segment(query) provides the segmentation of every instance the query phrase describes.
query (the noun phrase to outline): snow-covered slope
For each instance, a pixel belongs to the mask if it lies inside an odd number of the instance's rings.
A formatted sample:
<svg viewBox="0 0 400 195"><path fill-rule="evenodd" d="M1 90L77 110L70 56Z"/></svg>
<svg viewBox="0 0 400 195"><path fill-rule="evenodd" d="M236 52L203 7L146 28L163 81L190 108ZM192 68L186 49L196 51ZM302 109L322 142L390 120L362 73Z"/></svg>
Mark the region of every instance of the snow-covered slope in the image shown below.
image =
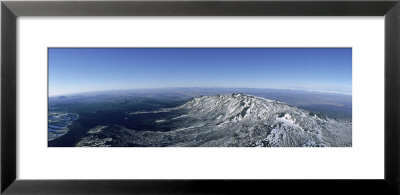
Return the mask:
<svg viewBox="0 0 400 195"><path fill-rule="evenodd" d="M122 129L121 131L125 136L125 141L138 146L193 146L216 147L232 146L236 147L247 146L282 147L297 147L308 146L347 147L352 145L352 126L351 121L338 121L327 117L320 113L315 113L300 109L281 102L243 94L226 94L228 95L205 96L194 98L189 101L180 107L164 110L170 112L178 111L184 113L180 116L163 120L161 122L166 121L174 123L176 128L168 132L150 131L137 131L129 129Z"/></svg>

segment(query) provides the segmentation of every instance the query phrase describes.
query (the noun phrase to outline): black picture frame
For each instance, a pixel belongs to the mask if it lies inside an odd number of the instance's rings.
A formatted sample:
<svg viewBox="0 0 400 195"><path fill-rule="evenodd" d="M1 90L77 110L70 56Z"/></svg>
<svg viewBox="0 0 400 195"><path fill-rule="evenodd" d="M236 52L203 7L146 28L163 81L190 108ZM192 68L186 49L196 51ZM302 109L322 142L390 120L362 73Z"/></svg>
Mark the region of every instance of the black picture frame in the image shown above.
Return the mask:
<svg viewBox="0 0 400 195"><path fill-rule="evenodd" d="M221 0L195 1L181 0L113 1L109 0L101 1L32 1L1 1L1 145L1 193L6 194L253 194L261 192L277 192L284 194L360 194L368 193L378 194L399 194L400 190L399 180L400 166L400 120L396 120L400 117L400 0L343 0L339 1L323 0L283 0L233 1ZM16 53L17 49L16 38L17 28L16 21L19 16L385 16L385 146L385 174L383 180L24 180L16 179L16 141L16 120L17 78Z"/></svg>

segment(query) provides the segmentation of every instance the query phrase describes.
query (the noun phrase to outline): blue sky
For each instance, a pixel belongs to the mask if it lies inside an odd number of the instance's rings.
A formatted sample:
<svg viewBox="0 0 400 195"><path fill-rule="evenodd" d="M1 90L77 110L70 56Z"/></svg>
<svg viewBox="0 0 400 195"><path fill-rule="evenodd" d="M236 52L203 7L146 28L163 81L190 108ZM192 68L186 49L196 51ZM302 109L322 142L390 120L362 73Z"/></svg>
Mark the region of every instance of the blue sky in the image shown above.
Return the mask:
<svg viewBox="0 0 400 195"><path fill-rule="evenodd" d="M237 87L294 89L305 90L332 91L346 93L351 93L352 85L352 48L49 48L49 96L82 92L121 89L150 88L179 87Z"/></svg>

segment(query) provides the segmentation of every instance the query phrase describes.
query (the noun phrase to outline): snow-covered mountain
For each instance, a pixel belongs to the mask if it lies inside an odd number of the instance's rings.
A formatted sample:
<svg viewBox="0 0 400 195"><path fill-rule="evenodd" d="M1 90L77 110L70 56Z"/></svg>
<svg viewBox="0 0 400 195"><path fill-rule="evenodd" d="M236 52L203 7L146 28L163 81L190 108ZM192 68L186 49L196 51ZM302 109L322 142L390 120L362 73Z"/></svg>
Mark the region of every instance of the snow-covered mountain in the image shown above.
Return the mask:
<svg viewBox="0 0 400 195"><path fill-rule="evenodd" d="M154 121L158 123L168 122L174 126L173 130L164 132L158 131L137 131L130 129L123 128L118 133L120 139L124 134L122 143L131 143L128 145L141 146L189 146L212 147L227 147L231 146L235 147L252 146L277 147L303 147L307 146L326 147L348 147L352 145L352 125L351 121L339 121L328 117L323 114L310 112L281 102L243 94L236 93L227 95L204 96L194 98L179 107L161 110L164 112L177 112L182 113L181 115ZM98 139L95 134L90 134L94 139ZM80 143L81 146L85 146L85 143Z"/></svg>

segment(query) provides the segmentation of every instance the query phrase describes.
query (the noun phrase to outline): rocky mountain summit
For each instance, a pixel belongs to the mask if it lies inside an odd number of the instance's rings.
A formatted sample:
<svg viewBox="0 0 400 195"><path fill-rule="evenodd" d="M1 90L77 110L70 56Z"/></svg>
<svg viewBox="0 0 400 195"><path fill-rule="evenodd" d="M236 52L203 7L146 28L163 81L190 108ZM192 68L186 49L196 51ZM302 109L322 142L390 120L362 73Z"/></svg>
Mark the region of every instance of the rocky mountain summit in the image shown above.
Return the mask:
<svg viewBox="0 0 400 195"><path fill-rule="evenodd" d="M160 119L154 122L160 123L167 122L172 123L175 128L170 131L138 131L121 127L117 132L114 127L113 134L104 130L98 134L91 134L92 139L85 138L84 140L90 145L90 140L100 140L100 142L106 144L100 137L109 141L118 139L118 142L111 145L150 146L218 147L324 147L350 147L352 144L352 125L351 121L338 120L328 117L321 113L310 112L278 101L237 93L223 95L203 96L193 98L182 105L177 107L160 110L160 112L183 113L180 115L171 115L171 117ZM85 146L85 143L80 142L79 146Z"/></svg>

